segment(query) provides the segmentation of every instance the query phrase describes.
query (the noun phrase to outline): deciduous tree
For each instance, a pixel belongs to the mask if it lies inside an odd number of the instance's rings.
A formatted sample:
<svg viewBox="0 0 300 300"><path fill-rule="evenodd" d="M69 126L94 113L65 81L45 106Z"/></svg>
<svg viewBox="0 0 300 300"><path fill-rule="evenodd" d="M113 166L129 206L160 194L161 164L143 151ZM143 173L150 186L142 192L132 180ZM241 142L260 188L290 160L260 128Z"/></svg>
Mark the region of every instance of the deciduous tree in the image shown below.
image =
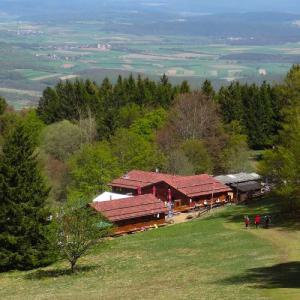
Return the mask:
<svg viewBox="0 0 300 300"><path fill-rule="evenodd" d="M70 268L73 273L76 271L76 266L79 259L87 254L88 250L96 243L100 243L103 239L110 232L111 224L99 213L94 212L91 208L79 205L73 201L63 207L54 217L52 233L52 242L62 258L66 259L70 264Z"/></svg>

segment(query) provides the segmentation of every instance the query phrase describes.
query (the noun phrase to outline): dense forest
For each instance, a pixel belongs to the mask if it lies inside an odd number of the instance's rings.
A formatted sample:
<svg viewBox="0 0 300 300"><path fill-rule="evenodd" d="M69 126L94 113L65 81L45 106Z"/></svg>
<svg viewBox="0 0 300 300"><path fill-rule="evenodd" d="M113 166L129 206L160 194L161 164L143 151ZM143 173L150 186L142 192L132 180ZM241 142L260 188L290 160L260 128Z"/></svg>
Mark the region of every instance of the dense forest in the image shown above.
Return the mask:
<svg viewBox="0 0 300 300"><path fill-rule="evenodd" d="M216 91L207 79L199 90L191 91L188 82L184 81L179 85L172 85L164 74L158 82L140 76L124 78L120 76L114 85L107 78L100 84L87 80L59 82L56 86L45 90L37 108L15 111L7 105L6 100L0 97L0 143L1 147L0 172L0 211L1 217L0 246L1 270L30 268L47 263L47 236L50 212L64 204L81 199L87 204L97 194L109 189L108 182L132 169L151 170L187 175L204 173L217 174L245 171L254 171L256 167L249 158L254 150L264 150L263 162L259 166L261 173L277 184L277 192L289 199L288 203L298 210L300 145L299 101L300 97L300 66L294 65L281 84L264 83L259 85L234 82Z"/></svg>
<svg viewBox="0 0 300 300"><path fill-rule="evenodd" d="M179 85L172 85L164 74L158 82L140 76L124 78L120 76L114 85L107 78L100 84L87 80L80 80L60 82L53 88L49 87L44 91L37 108L16 112L9 108L5 109L5 102L2 98L0 127L2 140L17 123L22 122L38 145L38 159L51 188L50 199L55 202L64 202L69 197L76 197L80 195L88 200L96 194L108 188L107 184L112 179L132 169L153 170L157 169L175 174L197 174L201 173L218 174L254 170L249 160L250 150L273 148L282 119L281 111L287 102L282 86L265 83L259 86L255 84L248 85L235 82L216 91L208 79L203 83L201 89L192 92L188 82L184 81Z"/></svg>

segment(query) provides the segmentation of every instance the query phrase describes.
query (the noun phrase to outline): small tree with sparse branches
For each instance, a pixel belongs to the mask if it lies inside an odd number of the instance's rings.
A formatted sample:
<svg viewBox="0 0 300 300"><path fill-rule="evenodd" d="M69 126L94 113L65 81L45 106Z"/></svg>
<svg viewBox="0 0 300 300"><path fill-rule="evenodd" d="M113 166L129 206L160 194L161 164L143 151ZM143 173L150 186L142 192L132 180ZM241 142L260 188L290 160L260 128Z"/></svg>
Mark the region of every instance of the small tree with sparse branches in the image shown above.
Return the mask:
<svg viewBox="0 0 300 300"><path fill-rule="evenodd" d="M73 207L69 205L56 214L53 227L53 237L54 245L59 252L61 257L68 260L72 273L75 272L78 259L86 255L89 249L96 243L103 241L103 238L107 236L111 231L111 224L100 214L93 211L90 207L73 205Z"/></svg>

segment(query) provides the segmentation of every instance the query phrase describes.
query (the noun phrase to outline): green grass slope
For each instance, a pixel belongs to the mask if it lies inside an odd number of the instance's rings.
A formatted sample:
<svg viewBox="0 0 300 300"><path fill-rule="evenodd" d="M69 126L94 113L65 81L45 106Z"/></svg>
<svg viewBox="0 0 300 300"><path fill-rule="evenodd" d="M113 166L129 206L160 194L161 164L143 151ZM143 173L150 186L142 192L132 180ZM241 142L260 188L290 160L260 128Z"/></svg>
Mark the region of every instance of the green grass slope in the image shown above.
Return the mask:
<svg viewBox="0 0 300 300"><path fill-rule="evenodd" d="M269 211L274 212L274 206L267 202L259 202L248 207L240 206L222 209L205 218L134 235L118 238L107 242L102 246L95 247L90 254L79 262L80 272L71 276L65 269L69 266L63 261L50 267L28 272L13 272L0 274L0 291L1 299L202 299L245 299L300 299L300 231L296 228L286 227L280 219L274 218L274 226L270 229L255 229L245 230L243 226L243 215L246 213L252 216L258 212L263 213Z"/></svg>

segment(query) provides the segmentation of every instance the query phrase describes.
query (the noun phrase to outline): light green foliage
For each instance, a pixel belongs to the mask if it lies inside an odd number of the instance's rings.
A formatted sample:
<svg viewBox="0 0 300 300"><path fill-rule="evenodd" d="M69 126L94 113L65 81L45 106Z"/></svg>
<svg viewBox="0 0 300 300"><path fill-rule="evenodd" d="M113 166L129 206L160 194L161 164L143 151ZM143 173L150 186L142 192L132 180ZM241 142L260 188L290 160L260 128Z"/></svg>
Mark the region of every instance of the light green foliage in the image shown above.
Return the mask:
<svg viewBox="0 0 300 300"><path fill-rule="evenodd" d="M165 123L167 118L167 113L163 108L159 108L152 111L148 113L144 116L138 119L134 122L130 128L132 132L136 133L137 134L150 141L153 140L157 130L161 129Z"/></svg>
<svg viewBox="0 0 300 300"><path fill-rule="evenodd" d="M97 126L96 121L92 116L88 116L90 117L84 119L80 119L78 122L78 125L80 129L81 135L81 143L83 144L87 143L91 143L97 140Z"/></svg>
<svg viewBox="0 0 300 300"><path fill-rule="evenodd" d="M299 107L292 108L292 114L288 117L286 117L286 122L280 136L280 144L272 151L268 151L261 166L261 170L264 174L277 183L277 191L284 201L283 202L283 209L289 212L295 212L300 210L300 191L299 187L300 175L300 169L299 165L300 159L300 111Z"/></svg>
<svg viewBox="0 0 300 300"><path fill-rule="evenodd" d="M282 129L279 134L278 144L273 151L268 151L265 156L264 160L261 165L261 170L264 174L277 183L277 191L285 201L283 201L284 209L290 212L295 212L300 210L300 190L299 186L300 176L300 111L300 102L299 98L300 92L298 84L300 81L300 66L294 66L286 78L285 85L282 87L288 104L282 111L284 121L282 124Z"/></svg>
<svg viewBox="0 0 300 300"><path fill-rule="evenodd" d="M157 168L162 168L164 164L164 156L157 148L154 144L148 141L141 136L129 130L123 129L119 129L116 133L111 142L112 150L114 155L118 160L120 168L122 172L126 172L133 169L148 170L154 170Z"/></svg>
<svg viewBox="0 0 300 300"><path fill-rule="evenodd" d="M201 140L186 140L182 145L182 149L185 155L188 159L188 160L193 167L193 173L196 174L209 173L209 175L212 171L213 166L211 158L204 144Z"/></svg>
<svg viewBox="0 0 300 300"><path fill-rule="evenodd" d="M45 127L45 125L43 121L37 116L36 111L37 110L32 109L27 112L24 118L24 126L30 133L35 143L38 144L40 143L41 135L42 131Z"/></svg>
<svg viewBox="0 0 300 300"><path fill-rule="evenodd" d="M55 158L59 160L63 161L67 160L70 155L71 155L81 147L82 143L82 137L80 128L76 125L66 120L50 125L46 128L43 134L42 147L46 153L51 155Z"/></svg>
<svg viewBox="0 0 300 300"><path fill-rule="evenodd" d="M110 225L102 215L83 205L79 205L73 201L72 202L64 206L55 216L52 227L52 242L62 258L67 260L70 264L71 271L74 272L78 259L86 255L88 251L97 241L99 246L101 239L106 236L109 232ZM109 224L106 226L100 225L102 224Z"/></svg>
<svg viewBox="0 0 300 300"><path fill-rule="evenodd" d="M194 167L185 154L183 150L179 149L173 149L168 153L167 160L166 171L171 174L182 175L194 175Z"/></svg>
<svg viewBox="0 0 300 300"><path fill-rule="evenodd" d="M298 103L299 105L300 99L300 65L294 65L288 73L286 77L283 85L281 85L281 91L285 100L286 103L291 105L292 104Z"/></svg>
<svg viewBox="0 0 300 300"><path fill-rule="evenodd" d="M71 197L75 197L80 196L85 198L89 203L92 197L99 193L104 192L110 188L106 185L121 174L116 159L112 154L109 146L105 141L90 145L86 145L72 156L68 162L69 168L70 180L69 193Z"/></svg>
<svg viewBox="0 0 300 300"><path fill-rule="evenodd" d="M226 129L228 136L226 144L222 152L222 160L221 162L224 172L229 173L249 172L253 171L249 161L250 151L247 142L247 135L242 134L243 130L238 121L233 121L224 128Z"/></svg>

